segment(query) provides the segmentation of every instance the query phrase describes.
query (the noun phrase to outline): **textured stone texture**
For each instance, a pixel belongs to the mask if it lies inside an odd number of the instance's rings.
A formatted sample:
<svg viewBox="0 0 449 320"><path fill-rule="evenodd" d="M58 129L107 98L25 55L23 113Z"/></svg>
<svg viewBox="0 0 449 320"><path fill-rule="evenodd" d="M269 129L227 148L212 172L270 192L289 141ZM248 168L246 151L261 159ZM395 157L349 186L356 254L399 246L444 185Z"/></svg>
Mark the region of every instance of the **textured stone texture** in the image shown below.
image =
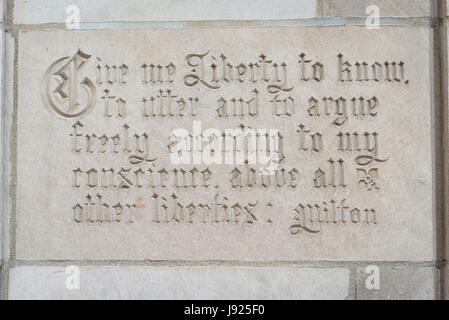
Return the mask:
<svg viewBox="0 0 449 320"><path fill-rule="evenodd" d="M3 170L0 170L0 240L0 244L2 244L2 237L3 229L2 231L3 212L2 208L3 202L3 193L1 190L3 190L2 181L3 183ZM1 108L0 110L4 110L3 99L3 54L1 54L0 61L0 102ZM3 53L4 43L4 30L2 22L0 20L0 52ZM3 169L3 149L1 146L0 151L0 157L1 169ZM1 142L3 138L3 124L0 128L0 141L1 145L3 145ZM0 245L0 266L2 262L2 245ZM0 112L0 125L2 122L2 112ZM2 5L1 0L0 2L0 8ZM1 11L0 16L1 18Z"/></svg>
<svg viewBox="0 0 449 320"><path fill-rule="evenodd" d="M382 41L371 31L356 27L314 30L306 28L293 27L272 29L256 28L232 30L216 29L129 31L53 31L20 32L19 67L17 201L17 260L68 259L176 259L199 260L220 259L243 260L365 260L425 261L433 259L431 120L428 28L382 28ZM216 92L200 86L191 89L182 85L183 77L189 71L184 62L186 54L213 51L211 55L225 53L230 61L253 61L261 52L278 62L284 61L291 66L290 80L296 91L291 93L298 101L296 114L288 121L273 118L265 86L259 86L261 111L256 128L282 129L281 134L291 138L284 141L286 157L284 167L289 170L298 166L301 178L296 189L264 190L261 186L234 190L230 182L232 166L212 165L213 177L210 181L228 200L218 199L228 205L258 203L257 223L247 224L242 212L238 223L203 223L197 210L194 223L154 223L153 192L168 198L175 192L183 204L203 202L212 203L216 192L209 187L184 190L168 188L158 190L132 187L130 191L119 189L111 191L83 186L73 189L73 170L79 167L86 171L91 168L128 167L128 156L121 153L73 154L71 134L76 121L59 116L39 98L44 81L40 81L49 65L61 57L72 56L79 48L100 58L105 63L130 66L128 86L113 86L113 94L124 97L129 107L126 122L131 127L130 133L147 131L151 136L151 157L158 157L155 167L173 168L167 153L168 135L176 128L192 129L192 119L142 119L142 96L153 92L141 85L139 66L144 62L174 63L179 69L172 87L178 96L188 97L196 93L202 100L198 117L203 123L203 128L235 128L242 123L253 123L239 119L217 121L213 111L204 107L215 105L219 97L248 96L252 87L226 86ZM380 102L377 118L358 122L353 117L341 128L332 128L330 117L306 123L327 136L325 151L319 157L322 167L327 170L326 161L331 158L345 157L347 188L313 189L313 181L318 159L295 153L298 148L296 127L307 118L307 100L312 96L369 96L374 94ZM379 157L387 160L381 167L382 177L380 190L359 190L353 153L336 153L335 137L341 130L375 130L380 134ZM352 224L340 222L321 225L321 232L292 235L289 229L294 223L294 211L300 200L304 203L319 203L334 200L340 205L342 198L350 208L376 208L377 224ZM339 52L352 61L406 61L408 84L377 83L373 81L362 86L336 83ZM75 222L72 208L77 203L84 204L86 195L102 193L104 202L138 203L134 223L107 223ZM105 118L101 91L98 87L98 102L91 112L81 117L81 132L111 135L122 132L123 120L115 117ZM297 84L297 47L326 64L326 79L320 84ZM88 77L95 79L95 61L86 67ZM147 45L164 43L164 49L148 52ZM367 49L381 44L390 50L383 52ZM289 41L295 38L294 47Z"/></svg>
<svg viewBox="0 0 449 320"><path fill-rule="evenodd" d="M437 298L438 286L438 274L436 268L428 267L414 267L416 268L400 267L396 268L392 267L380 267L380 283L379 290L368 290L366 286L366 280L368 276L364 268L357 268L357 293L356 298L360 300L395 300L399 299L404 300L432 300Z"/></svg>
<svg viewBox="0 0 449 320"><path fill-rule="evenodd" d="M446 112L443 112L443 118L445 114L446 129L449 125L448 111L449 109L449 102L448 98L449 94L449 83L448 79L449 75L449 66L448 62L449 58L449 35L448 28L449 4L447 0L439 1L440 9L439 13L442 20L442 24L440 27L440 39L439 39L442 52L440 54L441 58L441 69L442 75L441 92L443 99L442 106ZM449 255L449 213L446 205L443 219L442 229L444 233L440 239L438 240L442 242L441 246L444 248L443 256L445 260L443 267L440 272L441 295L443 299L449 299L449 268L447 267L447 263ZM448 147L449 143L449 136L446 135L445 144L442 148L445 148L445 153L446 171L444 176L444 181L447 183L449 172L447 164L449 157ZM447 189L444 197L444 201L447 201ZM443 133L448 134L447 128Z"/></svg>
<svg viewBox="0 0 449 320"><path fill-rule="evenodd" d="M4 3L3 0L0 0L0 103L1 109L0 116L0 153L0 185L0 267L2 263L3 251L2 247L3 229L3 182L3 158L4 152L3 147L3 113L5 109L3 96L4 94L4 81L3 77L4 53L4 44L5 40L3 20L3 7Z"/></svg>
<svg viewBox="0 0 449 320"><path fill-rule="evenodd" d="M248 20L312 18L316 16L316 0L286 0L282 1L248 0L214 0L210 1L192 0L187 3L182 0L127 0L125 6L121 0L102 0L93 2L89 0L35 0L31 1L14 1L14 22L21 24L62 23L66 21L65 8L71 5L76 5L80 9L80 22L103 22L156 21L223 20Z"/></svg>
<svg viewBox="0 0 449 320"><path fill-rule="evenodd" d="M4 81L4 92L3 103L4 107L2 115L4 118L4 126L2 132L2 138L4 157L3 170L4 186L3 184L2 211L3 219L2 246L3 256L5 259L10 256L10 225L9 223L12 210L12 202L13 196L10 189L12 175L11 174L11 148L15 145L12 141L11 137L11 133L13 105L13 87L14 83L12 80ZM10 33L5 33L5 52L3 69L5 79L14 79L14 39Z"/></svg>
<svg viewBox="0 0 449 320"><path fill-rule="evenodd" d="M12 269L10 274L9 299L201 299L338 299L344 299L348 296L349 274L348 269L272 268L211 267L80 267L80 290L68 290L66 286L67 273L65 267L20 267Z"/></svg>
<svg viewBox="0 0 449 320"><path fill-rule="evenodd" d="M297 28L265 28L284 25L345 25L364 20L367 5L378 5L381 17L424 17L429 15L430 0L374 0L200 1L113 0L105 1L69 0L17 0L12 4L14 20L11 30L18 31L18 122L13 121L14 39L6 33L5 76L3 150L6 155L5 178L12 179L4 192L2 245L0 257L18 259L18 266L4 273L9 279L9 288L0 288L12 299L349 299L434 299L438 297L438 272L423 261L435 261L435 178L432 153L437 142L432 139L433 102L439 97L431 97L432 84L432 32L425 19L385 19L385 23L397 25L372 32L359 27ZM160 189L131 190L125 197L122 192L83 187L79 191L72 188L71 169L128 166L127 157L71 155L71 127L78 119L84 124L83 133L114 134L127 122L134 131L151 133L151 149L164 156L169 131L177 127L191 129L192 120L138 120L142 97L157 94L157 87L139 85L139 64L144 63L165 64L173 61L177 67L177 80L169 87L179 96L198 95L211 115L201 117L203 127L233 128L242 123L258 127L279 127L285 134L287 152L298 149L297 125L305 122L312 131L320 130L326 136L341 131L377 131L380 135L380 157L389 160L379 165L381 190L364 194L354 188L355 168L347 154L342 155L348 165L346 190L313 190L313 169L326 165L321 160L336 156L335 152L315 158L293 152L288 155L287 168L298 167L301 171L299 188L292 190L278 189L266 191L247 189L237 193L222 185L229 184L229 168L218 169L211 188L198 190ZM184 91L178 82L186 73L185 55L189 53L203 53L208 50L217 57L223 52L235 64L253 62L262 51L270 59L296 67L288 78L295 86L293 93L281 93L282 98L292 94L298 103L296 116L276 121L239 119L223 121L219 127L213 115L218 97L249 97L250 86L229 86L219 92L200 87ZM103 88L97 87L97 102L92 112L77 119L65 119L43 104L41 96L46 68L59 58L72 56L79 48L93 56L81 74L95 80L93 64L126 64L130 67L129 86L109 86L115 96L123 96L128 104L129 118L103 119ZM212 201L215 183L220 184L219 192L234 201L274 203L274 211L256 210L258 221L252 225L154 224L151 219L149 197L155 192L168 198L174 191L182 201ZM326 224L316 235L301 230L295 237L289 234L294 205L301 201L328 201L332 198L346 199L346 205L376 207L377 225ZM377 118L360 122L352 118L341 128L328 128L332 119L309 119L306 115L309 96L369 96L375 94L381 101ZM350 61L405 61L409 85L336 83L336 53L341 53ZM106 201L137 202L138 210L134 223L74 223L71 207L87 193L101 193ZM87 260L131 260L110 263L106 266L81 266L81 290L67 290L65 267L52 262L66 259ZM298 54L306 52L308 58L325 63L326 80L319 84L298 83ZM114 28L110 31L62 31L60 26L38 24L65 23L68 5L77 5L84 28ZM376 291L366 290L366 273L358 261L383 260L380 289ZM176 260L176 267L146 267L134 261L143 259ZM280 267L273 260L313 261L314 268ZM261 92L261 113L267 115L272 110L266 88L256 86ZM250 267L225 267L221 260L258 260ZM233 20L254 20L264 28L239 28ZM167 159L159 157L155 167L173 168ZM331 267L324 260L342 261L345 268ZM184 266L183 260L208 260L194 263L198 267ZM268 21L303 18L308 20L294 21ZM229 25L228 30L211 26ZM343 19L339 17L359 17L363 19ZM330 19L308 19L323 16ZM158 27L180 30L158 30ZM212 20L231 20L223 23Z"/></svg>
<svg viewBox="0 0 449 320"><path fill-rule="evenodd" d="M329 17L365 17L369 14L366 13L366 8L371 5L375 5L379 7L381 17L425 17L430 15L430 7L431 1L427 0L361 0L353 1L331 0L324 0L323 9L323 15Z"/></svg>

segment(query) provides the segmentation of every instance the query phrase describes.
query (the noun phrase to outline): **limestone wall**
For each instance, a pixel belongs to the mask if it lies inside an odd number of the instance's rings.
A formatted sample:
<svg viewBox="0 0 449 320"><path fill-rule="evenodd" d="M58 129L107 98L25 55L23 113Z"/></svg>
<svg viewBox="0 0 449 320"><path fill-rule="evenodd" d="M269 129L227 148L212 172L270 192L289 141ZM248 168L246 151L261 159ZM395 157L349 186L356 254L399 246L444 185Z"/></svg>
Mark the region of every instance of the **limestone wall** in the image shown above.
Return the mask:
<svg viewBox="0 0 449 320"><path fill-rule="evenodd" d="M357 0L155 1L20 0L3 2L1 43L2 133L1 292L3 299L447 299L447 244L448 154L447 7L445 1ZM255 140L226 140L226 130L240 129ZM189 149L182 154L176 149L190 133ZM203 137L202 147L195 147L196 137Z"/></svg>

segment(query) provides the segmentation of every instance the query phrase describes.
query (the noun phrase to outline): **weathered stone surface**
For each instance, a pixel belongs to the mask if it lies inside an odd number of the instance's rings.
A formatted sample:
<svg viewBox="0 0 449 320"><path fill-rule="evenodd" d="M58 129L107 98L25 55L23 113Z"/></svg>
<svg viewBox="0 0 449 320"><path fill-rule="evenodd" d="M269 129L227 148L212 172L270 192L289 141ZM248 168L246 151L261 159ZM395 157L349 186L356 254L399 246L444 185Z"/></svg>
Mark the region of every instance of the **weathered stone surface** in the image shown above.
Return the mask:
<svg viewBox="0 0 449 320"><path fill-rule="evenodd" d="M77 286L71 277L75 275L73 268L57 267L20 267L12 269L10 274L9 299L201 299L343 299L347 298L349 283L349 270L341 268L330 269L320 268L316 269L306 268L215 267L83 267L79 269L79 289L68 290Z"/></svg>
<svg viewBox="0 0 449 320"><path fill-rule="evenodd" d="M14 197L12 193L11 184L12 174L11 176L12 155L11 148L15 145L11 130L12 123L13 103L13 91L14 81L10 81L14 78L14 47L15 41L9 32L4 34L5 40L5 53L3 61L4 78L10 80L3 82L3 108L4 106L2 116L4 117L2 130L3 156L3 185L2 208L1 212L3 225L2 232L2 253L5 260L10 256L10 232L9 224L12 211L12 206Z"/></svg>
<svg viewBox="0 0 449 320"><path fill-rule="evenodd" d="M14 1L14 22L21 24L64 23L66 19L74 11L65 12L69 6L78 6L81 22L118 22L141 21L227 20L251 20L312 18L316 16L316 0L285 0L280 2L260 0L216 0L210 1L192 0L187 4L181 0L127 0L125 6L121 0L102 0L93 2L88 0L36 0L32 1Z"/></svg>
<svg viewBox="0 0 449 320"><path fill-rule="evenodd" d="M358 268L357 273L357 293L356 298L360 300L395 300L399 299L404 300L432 300L438 298L438 273L436 268L428 267L416 267L412 268L406 267L401 267L397 268L391 267L381 267L379 270L380 278L379 289L368 290L366 283L368 277L372 275L372 270L366 272L366 268Z"/></svg>
<svg viewBox="0 0 449 320"><path fill-rule="evenodd" d="M431 11L431 1L425 0L360 0L355 1L329 0L324 0L323 9L323 15L329 17L366 17L369 13L366 12L367 7L372 5L377 6L380 10L380 17L425 17L430 15Z"/></svg>
<svg viewBox="0 0 449 320"><path fill-rule="evenodd" d="M1 192L3 188L1 184L2 184L3 180L3 169L0 172L0 265L2 264L2 237L3 229L2 231L3 213L2 207L3 201L3 192ZM3 52L4 34L3 27L0 21L0 52ZM2 107L1 110L3 110L3 77L1 76L0 79L0 103ZM3 75L3 60L4 59L0 58L0 76ZM3 138L3 126L0 126L0 143ZM3 148L0 148L0 163L2 163L3 155ZM2 123L2 114L0 111L0 123ZM1 164L1 168L3 168L3 164ZM0 4L1 7L1 1Z"/></svg>
<svg viewBox="0 0 449 320"><path fill-rule="evenodd" d="M0 112L0 124L4 123L3 122L3 110L5 109L3 101L3 97L4 87L3 79L4 49L4 36L3 13L3 0L0 0L0 54L1 52L0 61L0 103L2 112ZM0 193L0 267L2 263L3 252L2 247L3 223L3 211L2 207L3 203L3 168L3 156L4 152L3 147L0 147ZM0 127L0 142L3 146L3 124Z"/></svg>
<svg viewBox="0 0 449 320"><path fill-rule="evenodd" d="M19 32L17 170L17 224L16 255L18 260L108 259L205 260L356 260L429 261L433 259L432 139L429 28L383 27L382 34L357 27L318 29L288 27L284 28L192 29L188 30L34 31ZM242 187L232 173L234 165L175 165L169 158L169 136L177 129L193 130L193 120L200 120L202 128L237 129L241 124L257 129L277 129L283 138L278 140L285 158L278 166L292 174L264 189L261 178ZM171 95L186 102L182 116L144 116L152 96L157 101L161 90L171 89ZM219 117L216 111L222 98L231 101L233 97L259 105L259 115ZM171 62L177 73L167 78L174 81L161 84L143 84L142 65L170 66ZM193 187L174 187L173 169L211 171L196 176ZM320 61L325 67L322 81L301 81L300 53L306 53L306 79L311 77L311 64ZM314 152L306 139L307 151L300 151L300 132L322 133L324 147L315 146L319 152ZM106 65L125 68L128 72L111 85L104 78ZM339 53L351 64L353 81L339 81ZM213 81L222 76L221 53L233 67L235 81ZM166 187L150 187L160 182L157 176L151 183L147 172L165 170L170 174ZM328 111L324 107L323 97L345 98L347 107L337 107L330 99ZM148 148L136 146L134 134L148 133ZM111 168L116 172L114 185L100 177L102 172ZM199 109L194 108L195 117L189 116L189 97L199 98ZM284 106L294 100L294 113L277 116ZM355 133L360 137L351 136L351 145L339 142L339 134ZM356 72L357 61L367 63L367 74ZM204 54L204 63L198 76L197 57L190 54ZM308 208L318 206L322 215L311 218ZM252 82L249 62L260 64ZM363 111L351 105L363 97ZM241 177L248 172L248 166L238 165ZM172 207L184 206L172 219ZM124 105L126 112L117 113L117 105ZM97 80L97 70L102 70L101 85ZM311 108L312 98L317 99L318 107ZM103 212L98 215L98 194ZM69 59L79 50L75 64ZM272 100L280 100L274 112ZM211 63L219 70L213 76ZM170 209L164 219L164 205ZM342 80L348 80L346 73L342 72ZM376 74L369 71L374 63ZM90 110L89 101L97 102ZM111 103L106 111L105 100Z"/></svg>

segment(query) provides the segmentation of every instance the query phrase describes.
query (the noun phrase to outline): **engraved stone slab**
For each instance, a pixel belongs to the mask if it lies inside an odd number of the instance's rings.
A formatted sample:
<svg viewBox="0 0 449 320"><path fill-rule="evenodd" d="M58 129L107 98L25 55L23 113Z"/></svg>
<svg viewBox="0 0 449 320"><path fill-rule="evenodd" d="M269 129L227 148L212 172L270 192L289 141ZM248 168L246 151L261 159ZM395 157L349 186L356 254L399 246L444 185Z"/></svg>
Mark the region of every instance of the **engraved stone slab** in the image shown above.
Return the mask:
<svg viewBox="0 0 449 320"><path fill-rule="evenodd" d="M201 260L366 260L419 261L433 260L432 120L429 29L424 27L382 27L381 32L355 27L320 28L285 27L281 28L220 28L74 31L20 31L18 63L16 254L17 260L108 259Z"/></svg>

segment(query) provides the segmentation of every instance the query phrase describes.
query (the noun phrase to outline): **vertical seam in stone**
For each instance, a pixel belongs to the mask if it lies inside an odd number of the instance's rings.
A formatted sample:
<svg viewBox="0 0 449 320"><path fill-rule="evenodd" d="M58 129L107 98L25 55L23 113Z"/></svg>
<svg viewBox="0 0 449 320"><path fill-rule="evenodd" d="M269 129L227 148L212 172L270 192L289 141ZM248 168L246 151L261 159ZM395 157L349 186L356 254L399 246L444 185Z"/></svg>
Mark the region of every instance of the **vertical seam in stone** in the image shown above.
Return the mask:
<svg viewBox="0 0 449 320"><path fill-rule="evenodd" d="M354 265L352 265L349 269L349 275L348 294L346 300L357 300L357 295L356 297L357 289L357 277L356 273L357 271L357 267Z"/></svg>
<svg viewBox="0 0 449 320"><path fill-rule="evenodd" d="M18 53L19 41L18 32L14 31L14 66L13 105L10 148L11 178L10 193L11 197L10 232L10 254L11 262L15 262L16 258L16 205L17 177L17 124L18 102Z"/></svg>
<svg viewBox="0 0 449 320"><path fill-rule="evenodd" d="M3 251L3 240L4 236L3 231L4 224L3 223L4 217L3 213L4 213L3 207L4 201L4 159L5 153L4 155L3 141L4 125L5 119L4 121L5 113L4 111L5 107L5 89L4 91L5 83L5 72L4 67L6 48L5 26L6 22L5 20L6 13L5 9L7 6L7 1L2 2L3 8L1 20L1 24L2 40L1 46L2 50L1 54L0 61L2 67L2 71L1 75L2 80L0 89L1 91L1 107L0 114L1 112L0 120L1 118L0 131L0 144L2 149L0 163L1 161L1 167L2 173L0 181L0 200L2 213L0 216L0 229L2 229L2 232L0 232L0 250L1 254L0 265L0 300L3 296L3 289L4 269L3 265L5 265Z"/></svg>
<svg viewBox="0 0 449 320"><path fill-rule="evenodd" d="M317 0L316 5L316 16L320 18L324 16L324 0Z"/></svg>
<svg viewBox="0 0 449 320"><path fill-rule="evenodd" d="M12 92L7 93L12 98L8 107L7 117L4 117L5 124L4 129L10 130L10 140L5 142L9 145L8 153L5 154L4 163L9 169L5 171L8 173L6 188L4 187L4 191L7 192L7 205L6 209L8 220L8 233L9 255L8 260L4 267L4 277L3 281L4 287L3 291L4 299L8 299L9 293L9 279L11 267L14 267L16 256L15 251L16 235L16 211L17 169L17 127L18 89L18 31L13 24L6 25L11 27L9 31L13 41L12 45L14 45L12 67L12 79L7 79L14 82L11 88ZM8 0L8 22L12 23L13 1ZM8 54L11 52L8 49Z"/></svg>
<svg viewBox="0 0 449 320"><path fill-rule="evenodd" d="M7 232L3 232L3 239L1 239L2 249L6 244L10 244L10 223L11 213L9 209L10 199L9 177L10 171L5 169L9 164L9 159L10 155L6 147L10 141L4 141L4 134L8 128L10 120L9 118L10 114L6 109L10 107L6 105L6 99L6 95L10 96L11 92L5 92L5 84L12 79L7 79L6 75L7 68L10 72L10 66L5 69L6 54L10 52L7 48L6 44L7 27L10 25L12 13L12 8L14 4L12 0L5 0L3 3L3 19L4 33L2 59L3 68L2 69L3 74L1 75L3 80L2 95L2 116L1 127L2 135L1 139L2 153L2 164L3 180L1 181L2 197L2 210L3 214L2 221L4 231L8 230ZM10 265L10 249L7 256L3 254L3 265L1 269L1 275L0 280L1 282L0 299L8 299L8 293L9 273ZM13 32L10 32L11 37L15 39Z"/></svg>
<svg viewBox="0 0 449 320"><path fill-rule="evenodd" d="M435 207L436 243L437 267L441 270L439 283L436 295L440 299L448 299L447 284L447 277L445 273L446 265L447 236L446 232L447 224L447 201L448 191L447 178L448 180L447 162L449 158L447 147L448 139L448 109L447 50L446 9L446 1L439 1L431 0L431 14L433 33L433 72L434 80L433 97L435 129L434 135L435 139L434 159L435 167L434 175L435 179Z"/></svg>

